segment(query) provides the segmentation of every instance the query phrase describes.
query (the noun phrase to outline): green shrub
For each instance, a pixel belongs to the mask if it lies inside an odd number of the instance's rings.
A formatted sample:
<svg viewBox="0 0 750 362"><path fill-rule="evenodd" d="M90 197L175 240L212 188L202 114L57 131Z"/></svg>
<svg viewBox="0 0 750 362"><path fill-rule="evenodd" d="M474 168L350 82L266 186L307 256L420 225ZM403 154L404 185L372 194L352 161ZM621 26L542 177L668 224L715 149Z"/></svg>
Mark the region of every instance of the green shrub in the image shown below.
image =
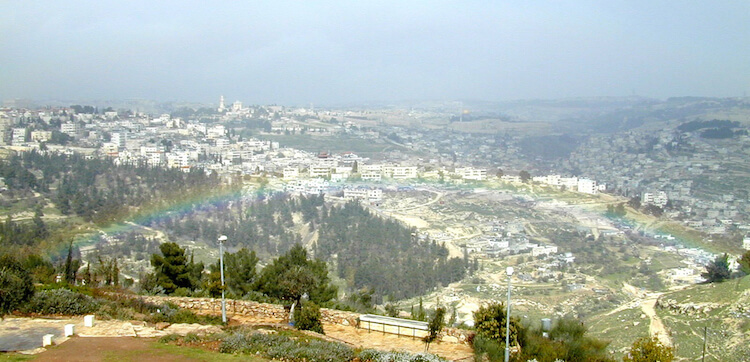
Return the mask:
<svg viewBox="0 0 750 362"><path fill-rule="evenodd" d="M499 361L504 359L504 346L497 342L483 335L476 335L473 341L473 346L475 357L475 361L482 361L487 358L491 361Z"/></svg>
<svg viewBox="0 0 750 362"><path fill-rule="evenodd" d="M46 290L38 292L25 307L23 311L27 313L48 314L75 315L89 314L95 312L99 309L100 305L96 300L89 296L63 289L55 289L53 290Z"/></svg>
<svg viewBox="0 0 750 362"><path fill-rule="evenodd" d="M180 340L181 336L178 334L173 334L175 333L171 334L160 337L158 341L161 343L169 343Z"/></svg>
<svg viewBox="0 0 750 362"><path fill-rule="evenodd" d="M674 352L673 348L662 344L656 337L643 337L634 342L629 353L622 360L626 362L645 362L652 361L671 362L674 358Z"/></svg>
<svg viewBox="0 0 750 362"><path fill-rule="evenodd" d="M223 353L235 353L254 354L258 353L267 358L278 360L295 361L348 361L354 359L356 355L352 349L346 345L313 339L291 338L285 335L256 333L249 331L239 330L222 340L219 350Z"/></svg>
<svg viewBox="0 0 750 362"><path fill-rule="evenodd" d="M0 317L15 310L31 299L34 294L34 290L31 277L29 273L16 259L9 255L4 255L0 257Z"/></svg>
<svg viewBox="0 0 750 362"><path fill-rule="evenodd" d="M218 325L222 324L221 317L219 316L198 315L186 309L182 309L171 303L167 303L161 306L157 306L155 311L151 312L149 316L144 319L148 322L155 323L163 322L172 323L194 323ZM147 309L151 309L151 307L146 306Z"/></svg>
<svg viewBox="0 0 750 362"><path fill-rule="evenodd" d="M311 301L301 303L301 308L294 314L295 324L295 328L302 330L310 330L319 333L324 334L322 324L320 320L321 316L320 309L318 305Z"/></svg>
<svg viewBox="0 0 750 362"><path fill-rule="evenodd" d="M480 309L474 312L474 317L475 327L477 334L496 341L503 343L505 342L506 312L506 308L504 304L500 303L496 303L480 307ZM510 317L510 334L511 346L517 344L517 338L518 330L522 328L516 318Z"/></svg>
<svg viewBox="0 0 750 362"><path fill-rule="evenodd" d="M97 313L98 317L104 319L129 320L135 319L135 316L133 310L129 308L124 308L120 306L115 303L102 303Z"/></svg>
<svg viewBox="0 0 750 362"><path fill-rule="evenodd" d="M263 356L276 360L290 360L315 362L336 361L351 361L354 357L354 351L348 346L338 343L329 342L318 340L303 341L288 339L287 341L269 347Z"/></svg>
<svg viewBox="0 0 750 362"><path fill-rule="evenodd" d="M197 343L201 341L202 339L198 334L191 332L190 332L183 337L183 342L186 343L192 344L193 343Z"/></svg>
<svg viewBox="0 0 750 362"><path fill-rule="evenodd" d="M370 349L367 349L360 352L358 356L359 360L367 362L442 362L446 360L438 356L430 354L424 353L413 354L411 353L400 351L392 351L388 352Z"/></svg>

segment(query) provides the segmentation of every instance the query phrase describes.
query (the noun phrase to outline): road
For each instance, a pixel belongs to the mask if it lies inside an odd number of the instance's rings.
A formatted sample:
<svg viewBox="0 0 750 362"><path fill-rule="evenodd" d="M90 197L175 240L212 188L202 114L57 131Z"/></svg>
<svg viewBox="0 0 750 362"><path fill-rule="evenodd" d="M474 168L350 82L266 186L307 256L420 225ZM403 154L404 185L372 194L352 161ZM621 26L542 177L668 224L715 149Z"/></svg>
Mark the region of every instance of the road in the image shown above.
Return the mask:
<svg viewBox="0 0 750 362"><path fill-rule="evenodd" d="M665 326L660 318L655 311L655 305L657 300L664 293L647 293L627 283L623 283L623 291L627 294L633 295L634 299L620 306L606 314L610 315L626 309L630 309L639 306L643 312L650 320L649 330L652 337L656 337L664 346L673 346L672 341L668 330Z"/></svg>

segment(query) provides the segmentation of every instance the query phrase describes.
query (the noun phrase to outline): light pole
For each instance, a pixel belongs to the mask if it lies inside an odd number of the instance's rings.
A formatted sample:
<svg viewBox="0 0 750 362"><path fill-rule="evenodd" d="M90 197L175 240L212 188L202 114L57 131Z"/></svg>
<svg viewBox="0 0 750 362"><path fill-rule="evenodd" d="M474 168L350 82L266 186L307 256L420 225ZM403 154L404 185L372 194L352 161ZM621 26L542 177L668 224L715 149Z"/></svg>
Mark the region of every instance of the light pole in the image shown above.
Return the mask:
<svg viewBox="0 0 750 362"><path fill-rule="evenodd" d="M510 351L509 347L510 337L510 314L511 292L511 277L514 271L513 267L506 267L506 273L508 277L508 295L507 300L506 323L506 337L504 361L507 362L509 361Z"/></svg>
<svg viewBox="0 0 750 362"><path fill-rule="evenodd" d="M226 312L225 301L224 278L223 254L223 243L227 240L227 236L221 235L218 239L219 244L220 248L220 270L221 280L222 296L221 305L222 317L222 321L225 325L227 323Z"/></svg>

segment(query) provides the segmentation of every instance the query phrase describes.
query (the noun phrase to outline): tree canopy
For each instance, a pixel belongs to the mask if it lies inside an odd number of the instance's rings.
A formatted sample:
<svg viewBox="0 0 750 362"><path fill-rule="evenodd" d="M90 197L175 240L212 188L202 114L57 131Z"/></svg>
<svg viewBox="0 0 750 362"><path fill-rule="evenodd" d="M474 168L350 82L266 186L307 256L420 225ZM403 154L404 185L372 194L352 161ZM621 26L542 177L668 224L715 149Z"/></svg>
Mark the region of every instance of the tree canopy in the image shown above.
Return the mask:
<svg viewBox="0 0 750 362"><path fill-rule="evenodd" d="M31 299L34 294L34 289L30 273L13 257L7 254L0 256L0 317L13 311L21 305Z"/></svg>
<svg viewBox="0 0 750 362"><path fill-rule="evenodd" d="M155 270L156 284L162 288L168 294L173 293L176 289L181 288L193 289L198 286L195 285L193 276L195 264L189 263L186 255L186 251L177 244L173 242L167 242L159 246L162 255L152 254L151 263ZM199 263L202 272L203 265Z"/></svg>
<svg viewBox="0 0 750 362"><path fill-rule="evenodd" d="M674 351L672 347L664 346L656 337L643 337L634 342L628 354L622 358L624 362L650 362L654 361L667 362L671 362L674 358Z"/></svg>
<svg viewBox="0 0 750 362"><path fill-rule="evenodd" d="M738 260L738 262L740 266L740 270L745 274L750 276L750 250L747 250Z"/></svg>
<svg viewBox="0 0 750 362"><path fill-rule="evenodd" d="M299 301L304 294L308 295L312 302L323 303L337 297L337 288L329 283L327 263L319 259L313 260L308 259L307 252L300 244L296 244L286 253L273 260L273 262L265 267L260 274L258 284L260 290L269 296L288 301Z"/></svg>
<svg viewBox="0 0 750 362"><path fill-rule="evenodd" d="M716 259L708 264L705 272L700 275L708 281L706 282L712 283L717 282L721 282L731 277L731 273L729 269L728 254L724 254L716 257Z"/></svg>

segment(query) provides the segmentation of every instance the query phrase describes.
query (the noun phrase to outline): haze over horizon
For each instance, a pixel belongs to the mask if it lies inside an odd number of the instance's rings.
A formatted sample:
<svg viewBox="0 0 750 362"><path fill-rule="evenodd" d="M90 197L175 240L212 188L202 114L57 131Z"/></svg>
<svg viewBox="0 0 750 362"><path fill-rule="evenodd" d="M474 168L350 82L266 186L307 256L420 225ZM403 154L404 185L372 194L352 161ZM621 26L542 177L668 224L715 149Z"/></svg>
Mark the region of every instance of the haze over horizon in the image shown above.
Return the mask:
<svg viewBox="0 0 750 362"><path fill-rule="evenodd" d="M500 100L639 95L660 98L678 96L742 97L750 86L750 1L701 2L583 1L562 4L548 1L498 3L489 1L358 2L354 3L285 1L261 4L178 2L6 2L0 4L0 99L148 99L216 103L219 96L254 104L330 104L417 99L457 99Z"/></svg>

